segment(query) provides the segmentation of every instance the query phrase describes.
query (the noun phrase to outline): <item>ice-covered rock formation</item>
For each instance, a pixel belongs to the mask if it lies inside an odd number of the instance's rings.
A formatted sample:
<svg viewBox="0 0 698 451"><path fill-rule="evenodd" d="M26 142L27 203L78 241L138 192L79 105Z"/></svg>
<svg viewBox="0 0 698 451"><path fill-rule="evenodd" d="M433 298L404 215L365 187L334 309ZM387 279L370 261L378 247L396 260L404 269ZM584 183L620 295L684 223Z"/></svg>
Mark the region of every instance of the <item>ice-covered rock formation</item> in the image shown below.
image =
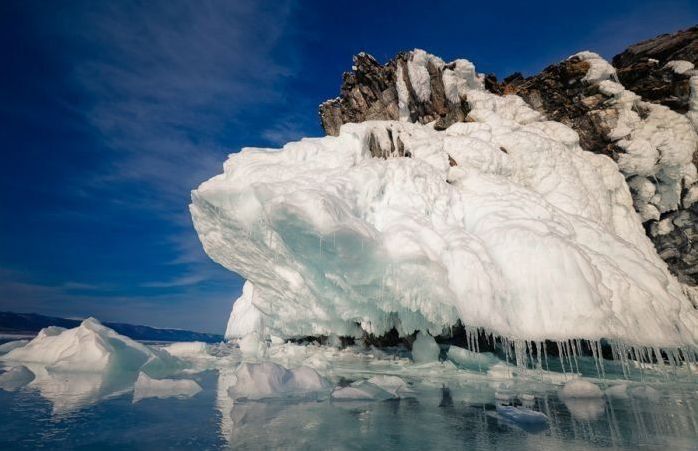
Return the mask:
<svg viewBox="0 0 698 451"><path fill-rule="evenodd" d="M327 101L320 106L320 117L324 128L329 135L338 135L342 124L350 122L361 122L369 120L397 120L424 123L434 122L434 127L441 130L456 122L463 121L466 117L470 107L464 95L470 85L481 85L482 81L477 75L473 64L466 60L457 60L447 65L442 59L421 50L401 53L385 65L381 65L371 56L363 52L355 56L353 70L344 74L340 97Z"/></svg>
<svg viewBox="0 0 698 451"><path fill-rule="evenodd" d="M344 74L340 96L321 104L320 117L327 134L338 135L341 124L379 119L405 120L424 124L433 122L436 129L442 129L455 122L466 120L470 107L464 91L465 84L477 80L490 91L499 95L516 94L548 119L561 122L577 131L583 150L609 155L618 162L630 185L636 210L641 214L647 232L661 256L684 284L698 285L698 246L692 245L698 236L698 187L696 183L696 136L686 128L698 127L698 93L698 72L694 67L698 62L698 26L672 34L667 34L634 45L615 57L611 65L585 51L557 64L553 64L537 75L525 78L518 72L499 83L494 76L477 77L473 65L462 59L447 65L439 58L418 50L401 53L383 66L364 53L355 56L353 70ZM404 152L399 141L396 150Z"/></svg>
<svg viewBox="0 0 698 451"><path fill-rule="evenodd" d="M630 186L635 208L641 216L647 232L661 256L683 283L698 285L698 247L692 245L698 235L698 187L696 173L698 138L694 130L698 130L698 73L693 69L698 60L698 26L670 35L664 35L635 45L613 58L613 66L590 52L582 52L560 63L549 66L539 74L525 79L519 75L507 78L502 84L492 84L493 91L518 95L549 119L562 122L578 132L582 149L608 155L617 161Z"/></svg>
<svg viewBox="0 0 698 451"><path fill-rule="evenodd" d="M516 95L499 96L486 90L484 80L466 60L448 64L417 50L411 53L401 77L410 76L409 96L402 98L398 87L398 106L434 98L436 75L453 101L467 102L467 118L439 131L427 120L398 114L399 121L370 121L342 124L338 135L286 144L283 149L244 149L225 162L224 173L209 180L192 193L191 214L206 252L216 261L249 280L229 324L228 337L253 333L281 336L382 334L394 328L403 336L419 330L435 335L457 323L519 340L610 339L633 344L670 347L695 345L698 338L698 314L677 281L669 272L645 234L626 181L613 159L583 150L578 133L562 123L548 120ZM610 99L612 68L585 63L587 83L607 83ZM686 164L677 150L677 164Z"/></svg>

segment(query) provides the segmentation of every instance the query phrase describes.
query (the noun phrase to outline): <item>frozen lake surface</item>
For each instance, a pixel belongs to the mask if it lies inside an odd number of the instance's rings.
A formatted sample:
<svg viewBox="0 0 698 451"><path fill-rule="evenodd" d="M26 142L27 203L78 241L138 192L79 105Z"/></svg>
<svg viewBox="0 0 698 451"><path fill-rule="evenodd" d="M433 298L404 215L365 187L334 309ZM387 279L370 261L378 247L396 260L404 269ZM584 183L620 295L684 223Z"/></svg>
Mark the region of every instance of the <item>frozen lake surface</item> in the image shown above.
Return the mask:
<svg viewBox="0 0 698 451"><path fill-rule="evenodd" d="M299 397L282 396L258 399L231 396L230 388L237 382L236 370L242 358L238 349L230 345L209 345L205 353L187 355L191 367L174 378L188 380L169 389L148 381L119 380L118 374L46 373L28 385L0 390L0 449L268 449L529 449L533 450L638 449L696 449L698 442L698 384L686 367L671 375L650 366L632 373L629 381L615 372L612 362L606 362L606 378L572 376L553 371L521 371L502 362L478 360L475 364L444 362L414 364L404 357L404 351L388 352L285 344L272 349L264 361L275 361L291 369L301 364L314 366L331 384L325 392ZM364 399L347 401L335 399L329 392L376 375L398 375L407 385L398 399L378 400ZM585 375L595 361L583 356L578 364ZM565 385L572 377L583 382ZM600 394L588 390L597 386Z"/></svg>

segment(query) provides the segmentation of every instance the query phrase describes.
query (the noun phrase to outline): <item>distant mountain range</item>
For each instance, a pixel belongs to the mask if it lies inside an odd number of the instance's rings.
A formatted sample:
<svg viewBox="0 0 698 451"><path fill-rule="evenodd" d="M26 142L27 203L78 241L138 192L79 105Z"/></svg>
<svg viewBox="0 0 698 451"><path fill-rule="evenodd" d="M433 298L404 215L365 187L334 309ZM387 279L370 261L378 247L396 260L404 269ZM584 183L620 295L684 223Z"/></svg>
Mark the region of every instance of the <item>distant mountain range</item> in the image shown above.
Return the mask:
<svg viewBox="0 0 698 451"><path fill-rule="evenodd" d="M103 322L104 325L121 334L136 340L157 341L199 341L211 343L223 341L223 336L215 334L203 333L177 329L164 329L132 324ZM50 326L57 326L67 328L73 328L79 326L81 320L52 317L37 314L25 313L0 312L0 334L21 334L25 335L36 334L43 328Z"/></svg>

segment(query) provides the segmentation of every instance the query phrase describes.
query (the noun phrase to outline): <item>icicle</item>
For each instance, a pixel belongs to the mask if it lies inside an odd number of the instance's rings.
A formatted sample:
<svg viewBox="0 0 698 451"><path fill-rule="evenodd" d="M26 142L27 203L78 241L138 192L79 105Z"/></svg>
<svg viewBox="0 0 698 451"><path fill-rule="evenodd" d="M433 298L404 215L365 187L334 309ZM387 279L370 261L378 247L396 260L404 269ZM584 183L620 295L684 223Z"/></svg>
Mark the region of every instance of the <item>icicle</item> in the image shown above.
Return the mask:
<svg viewBox="0 0 698 451"><path fill-rule="evenodd" d="M561 345L561 342L557 341L556 343L558 348L559 360L561 364L563 373L563 374L567 375L566 374L564 359L564 353L563 349Z"/></svg>
<svg viewBox="0 0 698 451"><path fill-rule="evenodd" d="M594 341L594 345L595 345L597 350L598 360L602 375L602 378L606 379L605 378L605 370L604 366L602 348L601 343L599 340L595 340L597 341Z"/></svg>
<svg viewBox="0 0 698 451"><path fill-rule="evenodd" d="M577 356L576 344L574 339L570 340L570 344L569 347L570 347L572 351L572 355L574 359L575 366L578 374L580 371Z"/></svg>
<svg viewBox="0 0 698 451"><path fill-rule="evenodd" d="M592 346L590 341L590 346L595 364L597 375L600 379L601 377L601 372L599 364L599 359L596 348L595 344L593 345Z"/></svg>
<svg viewBox="0 0 698 451"><path fill-rule="evenodd" d="M542 343L543 353L545 361L546 371L550 371L549 368L548 358L547 351L547 347L545 342L540 342Z"/></svg>

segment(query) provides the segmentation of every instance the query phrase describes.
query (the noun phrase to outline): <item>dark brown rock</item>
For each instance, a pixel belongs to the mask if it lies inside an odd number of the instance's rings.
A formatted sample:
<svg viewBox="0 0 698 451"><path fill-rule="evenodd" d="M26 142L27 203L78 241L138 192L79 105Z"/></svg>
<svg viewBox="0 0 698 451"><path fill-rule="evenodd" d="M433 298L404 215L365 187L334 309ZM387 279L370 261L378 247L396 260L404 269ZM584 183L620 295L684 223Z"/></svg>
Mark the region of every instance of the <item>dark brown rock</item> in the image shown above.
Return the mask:
<svg viewBox="0 0 698 451"><path fill-rule="evenodd" d="M606 119L612 119L607 116L614 113L608 109L605 103L609 98L598 91L598 87L583 80L589 68L589 63L577 57L573 57L558 64L549 66L539 74L525 79L519 73L506 78L500 86L503 92L520 96L532 107L545 115L548 119L560 122L574 129L579 134L580 144L585 150L613 156L617 151L616 146L606 138L608 132Z"/></svg>
<svg viewBox="0 0 698 451"><path fill-rule="evenodd" d="M361 53L355 56L353 70L344 74L339 97L325 102L320 107L320 118L325 132L330 135L337 135L342 124L352 122L362 122L368 120L399 120L399 98L397 89L398 71L402 76L408 91L407 107L410 121L426 124L435 121L435 129L442 130L456 122L465 120L470 108L465 98L454 104L447 98L443 81L443 72L448 66L439 67L431 61L426 66L429 74L431 95L429 101L420 101L414 90L406 64L412 57L411 51L399 54L384 65L379 64L373 57L365 53Z"/></svg>
<svg viewBox="0 0 698 451"><path fill-rule="evenodd" d="M682 114L687 112L690 94L689 79L689 74L678 74L665 66L669 61L683 60L698 64L698 25L689 29L672 34L665 34L657 37L634 45L613 58L613 64L616 68L619 80L628 89L639 95L646 101L664 105Z"/></svg>

